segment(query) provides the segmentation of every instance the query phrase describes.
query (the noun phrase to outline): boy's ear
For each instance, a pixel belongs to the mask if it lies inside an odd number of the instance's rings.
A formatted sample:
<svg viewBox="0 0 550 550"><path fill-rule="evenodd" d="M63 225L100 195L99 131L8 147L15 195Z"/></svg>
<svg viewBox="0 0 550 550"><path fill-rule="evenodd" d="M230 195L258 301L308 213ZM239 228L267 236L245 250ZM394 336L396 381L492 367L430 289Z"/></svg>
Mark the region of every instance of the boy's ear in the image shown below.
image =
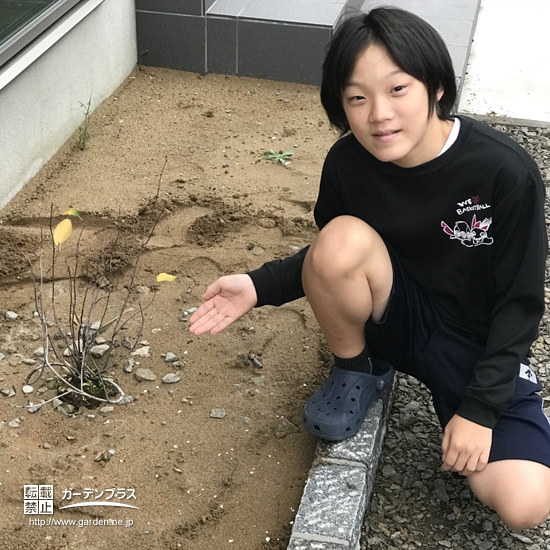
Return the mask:
<svg viewBox="0 0 550 550"><path fill-rule="evenodd" d="M444 94L444 89L442 88L440 88L437 93L436 98L437 96L437 98L438 103Z"/></svg>

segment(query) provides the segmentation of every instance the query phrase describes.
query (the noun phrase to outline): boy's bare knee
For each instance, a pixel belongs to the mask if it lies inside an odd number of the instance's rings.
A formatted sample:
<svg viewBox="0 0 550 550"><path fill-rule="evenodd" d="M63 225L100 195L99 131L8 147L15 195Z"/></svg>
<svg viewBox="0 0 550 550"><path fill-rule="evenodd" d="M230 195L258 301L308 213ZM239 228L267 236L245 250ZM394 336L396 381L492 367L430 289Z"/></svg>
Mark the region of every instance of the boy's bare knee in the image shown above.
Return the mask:
<svg viewBox="0 0 550 550"><path fill-rule="evenodd" d="M475 495L485 504L497 513L509 529L518 531L539 526L547 520L550 512L550 471L545 465L530 461L505 460L491 463L482 471L469 476L468 480Z"/></svg>
<svg viewBox="0 0 550 550"><path fill-rule="evenodd" d="M362 262L372 245L372 241L378 237L376 233L368 224L357 218L350 216L340 216L330 221L321 231L315 242L311 245L308 255L307 264L319 274L345 271L358 265Z"/></svg>
<svg viewBox="0 0 550 550"><path fill-rule="evenodd" d="M520 506L516 503L509 503L495 510L507 527L512 530L519 531L531 528L537 527L546 521L548 518L549 511L547 503L533 503L529 505L524 504Z"/></svg>

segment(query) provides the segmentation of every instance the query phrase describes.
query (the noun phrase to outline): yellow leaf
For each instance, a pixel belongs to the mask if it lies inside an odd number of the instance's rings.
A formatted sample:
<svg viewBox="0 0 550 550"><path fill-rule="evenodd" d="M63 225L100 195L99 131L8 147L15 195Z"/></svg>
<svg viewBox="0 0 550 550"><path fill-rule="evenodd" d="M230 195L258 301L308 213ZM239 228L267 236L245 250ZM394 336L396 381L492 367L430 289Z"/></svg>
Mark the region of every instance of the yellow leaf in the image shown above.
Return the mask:
<svg viewBox="0 0 550 550"><path fill-rule="evenodd" d="M70 219L64 219L57 225L54 231L53 237L55 245L60 245L64 243L68 239L71 234L72 230L72 223Z"/></svg>
<svg viewBox="0 0 550 550"><path fill-rule="evenodd" d="M75 216L81 219L81 213L78 209L74 208L71 208L64 212L65 215Z"/></svg>
<svg viewBox="0 0 550 550"><path fill-rule="evenodd" d="M175 280L177 277L178 276L168 274L166 273L161 273L157 275L157 282L161 282L166 281L170 282Z"/></svg>

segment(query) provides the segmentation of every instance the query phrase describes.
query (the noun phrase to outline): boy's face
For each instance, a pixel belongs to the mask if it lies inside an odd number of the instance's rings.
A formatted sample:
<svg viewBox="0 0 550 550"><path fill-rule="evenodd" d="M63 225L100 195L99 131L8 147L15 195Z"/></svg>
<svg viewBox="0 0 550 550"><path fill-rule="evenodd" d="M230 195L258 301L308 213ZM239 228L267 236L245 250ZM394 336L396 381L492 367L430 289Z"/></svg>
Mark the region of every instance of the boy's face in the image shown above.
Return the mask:
<svg viewBox="0 0 550 550"><path fill-rule="evenodd" d="M374 156L384 162L392 162L403 167L413 167L429 161L436 157L444 145L452 126L452 122L440 120L435 114L429 117L429 105L427 89L424 84L399 68L391 59L383 48L373 44L359 55L348 85L343 92L343 105L351 130L359 142ZM441 91L437 99L441 98Z"/></svg>

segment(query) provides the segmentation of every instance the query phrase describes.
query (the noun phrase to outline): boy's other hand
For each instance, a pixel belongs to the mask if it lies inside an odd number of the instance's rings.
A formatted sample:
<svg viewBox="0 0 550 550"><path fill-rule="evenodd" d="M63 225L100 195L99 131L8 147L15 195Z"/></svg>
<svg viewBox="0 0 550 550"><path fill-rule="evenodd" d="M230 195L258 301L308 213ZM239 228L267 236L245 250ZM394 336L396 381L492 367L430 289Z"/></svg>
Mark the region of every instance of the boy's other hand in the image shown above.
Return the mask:
<svg viewBox="0 0 550 550"><path fill-rule="evenodd" d="M216 334L222 331L235 321L251 310L257 304L257 294L251 278L245 273L221 277L209 286L202 297L204 302L190 319L190 332L198 336L207 332Z"/></svg>
<svg viewBox="0 0 550 550"><path fill-rule="evenodd" d="M445 428L442 443L442 471L457 471L462 475L467 476L476 471L481 471L487 466L492 440L492 429L480 425L455 414Z"/></svg>

